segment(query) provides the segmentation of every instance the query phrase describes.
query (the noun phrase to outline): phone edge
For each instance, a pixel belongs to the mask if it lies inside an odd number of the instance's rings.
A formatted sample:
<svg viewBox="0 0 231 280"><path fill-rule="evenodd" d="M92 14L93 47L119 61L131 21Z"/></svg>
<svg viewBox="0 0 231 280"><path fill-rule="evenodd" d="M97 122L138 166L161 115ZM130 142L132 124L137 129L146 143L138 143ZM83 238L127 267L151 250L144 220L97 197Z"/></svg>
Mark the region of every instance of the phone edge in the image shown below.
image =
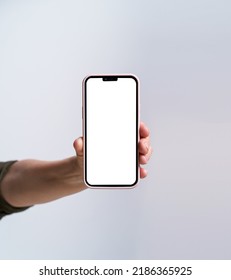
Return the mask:
<svg viewBox="0 0 231 280"><path fill-rule="evenodd" d="M139 156L139 152L138 147L140 139L139 126L140 128L140 81L139 79L136 75L129 73L125 74L90 74L84 77L82 81L82 124L83 146L83 177L84 183L88 188L93 189L114 189L112 190L119 189L132 189L136 187L140 181L140 173ZM137 170L137 178L135 182L130 186L124 185L126 186L120 185L122 186L114 186L112 185L107 187L101 186L93 186L89 184L86 180L85 163L86 165L85 148L85 94L86 90L85 86L88 79L92 77L106 77L104 76L131 77L136 81L137 85L137 108L138 112L137 121Z"/></svg>

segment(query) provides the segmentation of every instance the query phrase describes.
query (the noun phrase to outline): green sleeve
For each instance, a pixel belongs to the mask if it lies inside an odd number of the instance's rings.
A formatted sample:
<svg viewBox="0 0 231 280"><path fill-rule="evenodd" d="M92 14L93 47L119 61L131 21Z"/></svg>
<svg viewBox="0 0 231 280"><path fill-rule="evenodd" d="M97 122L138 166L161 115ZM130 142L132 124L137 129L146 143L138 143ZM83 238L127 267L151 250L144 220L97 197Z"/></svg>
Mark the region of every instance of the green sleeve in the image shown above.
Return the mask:
<svg viewBox="0 0 231 280"><path fill-rule="evenodd" d="M3 197L1 191L1 184L2 180L8 171L12 164L13 164L17 161L10 161L6 162L0 162L0 219L5 216L11 214L23 211L29 208L30 207L14 207L7 202Z"/></svg>

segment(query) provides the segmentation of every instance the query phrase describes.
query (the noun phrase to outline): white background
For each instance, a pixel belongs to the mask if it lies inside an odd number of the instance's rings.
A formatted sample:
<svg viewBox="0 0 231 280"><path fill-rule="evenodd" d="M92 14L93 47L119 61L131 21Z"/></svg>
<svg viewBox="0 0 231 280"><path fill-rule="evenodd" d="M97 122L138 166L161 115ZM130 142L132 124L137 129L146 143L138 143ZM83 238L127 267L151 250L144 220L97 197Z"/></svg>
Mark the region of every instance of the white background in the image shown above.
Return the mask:
<svg viewBox="0 0 231 280"><path fill-rule="evenodd" d="M0 223L0 258L5 259L179 259L231 259L231 226L230 222L231 204L231 177L230 173L231 159L231 85L230 81L231 67L231 33L230 0L202 0L188 1L180 0L108 1L98 0L14 1L0 1L0 123L1 143L0 150L1 160L32 158L51 160L64 158L75 154L71 144L75 138L81 135L81 83L84 76L93 73L134 73L141 79L141 118L150 128L154 152L148 166L149 176L134 189L121 191L91 190L44 205L34 207L26 212L3 219Z"/></svg>
<svg viewBox="0 0 231 280"><path fill-rule="evenodd" d="M209 278L210 279L216 279L229 280L231 275L230 268L230 260L164 260L98 260L25 260L6 260L1 262L0 276L4 277L5 280L10 280L13 278L28 280L37 278L48 279L54 278L63 279L83 279L90 278L95 280L108 279L125 278L129 280L144 280L149 278L162 279L186 279L197 280ZM79 275L74 275L76 271ZM12 271L12 265L14 268Z"/></svg>

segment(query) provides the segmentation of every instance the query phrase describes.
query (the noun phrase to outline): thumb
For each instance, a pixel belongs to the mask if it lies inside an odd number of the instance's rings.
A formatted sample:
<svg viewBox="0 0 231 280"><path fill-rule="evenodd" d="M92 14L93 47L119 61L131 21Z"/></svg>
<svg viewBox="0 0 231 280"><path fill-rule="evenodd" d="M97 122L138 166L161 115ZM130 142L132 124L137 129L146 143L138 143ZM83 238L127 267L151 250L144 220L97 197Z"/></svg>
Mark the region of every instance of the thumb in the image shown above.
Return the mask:
<svg viewBox="0 0 231 280"><path fill-rule="evenodd" d="M82 158L83 154L83 137L80 137L74 141L73 146L76 152L77 156L81 156Z"/></svg>

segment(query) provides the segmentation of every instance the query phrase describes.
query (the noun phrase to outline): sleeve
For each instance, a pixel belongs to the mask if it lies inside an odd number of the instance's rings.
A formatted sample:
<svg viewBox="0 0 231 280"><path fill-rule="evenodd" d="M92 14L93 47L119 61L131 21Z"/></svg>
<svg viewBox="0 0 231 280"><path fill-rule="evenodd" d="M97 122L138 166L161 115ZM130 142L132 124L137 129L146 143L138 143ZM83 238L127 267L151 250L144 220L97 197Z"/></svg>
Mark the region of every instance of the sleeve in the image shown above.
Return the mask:
<svg viewBox="0 0 231 280"><path fill-rule="evenodd" d="M5 216L11 214L23 211L29 208L30 207L15 207L9 204L3 197L1 191L1 183L4 177L10 168L12 164L13 164L17 161L10 161L6 162L0 162L0 219Z"/></svg>

